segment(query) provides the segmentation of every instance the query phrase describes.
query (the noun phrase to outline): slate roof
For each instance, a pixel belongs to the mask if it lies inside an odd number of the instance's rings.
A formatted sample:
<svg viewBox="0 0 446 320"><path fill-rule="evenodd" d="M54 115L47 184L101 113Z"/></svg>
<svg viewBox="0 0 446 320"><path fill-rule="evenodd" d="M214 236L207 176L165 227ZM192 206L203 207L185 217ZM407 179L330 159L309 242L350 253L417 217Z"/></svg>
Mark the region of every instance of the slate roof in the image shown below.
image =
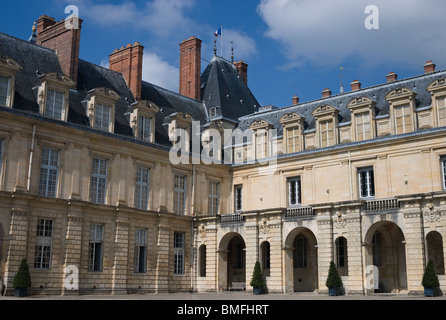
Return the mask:
<svg viewBox="0 0 446 320"><path fill-rule="evenodd" d="M211 108L216 108L216 116L210 120L222 119L229 120L237 123L240 117L256 112L260 106L258 102L244 81L239 75L238 71L232 63L218 56L214 56L202 75L201 82L201 89L202 99L205 103L209 115Z"/></svg>

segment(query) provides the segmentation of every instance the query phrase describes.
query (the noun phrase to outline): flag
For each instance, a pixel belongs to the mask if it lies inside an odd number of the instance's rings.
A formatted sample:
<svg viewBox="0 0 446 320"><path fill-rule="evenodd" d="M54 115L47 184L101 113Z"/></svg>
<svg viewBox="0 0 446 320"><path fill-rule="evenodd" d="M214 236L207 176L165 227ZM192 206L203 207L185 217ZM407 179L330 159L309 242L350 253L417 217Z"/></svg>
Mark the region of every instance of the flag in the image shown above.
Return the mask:
<svg viewBox="0 0 446 320"><path fill-rule="evenodd" d="M220 27L219 29L215 31L214 35L217 37L222 34L222 28Z"/></svg>

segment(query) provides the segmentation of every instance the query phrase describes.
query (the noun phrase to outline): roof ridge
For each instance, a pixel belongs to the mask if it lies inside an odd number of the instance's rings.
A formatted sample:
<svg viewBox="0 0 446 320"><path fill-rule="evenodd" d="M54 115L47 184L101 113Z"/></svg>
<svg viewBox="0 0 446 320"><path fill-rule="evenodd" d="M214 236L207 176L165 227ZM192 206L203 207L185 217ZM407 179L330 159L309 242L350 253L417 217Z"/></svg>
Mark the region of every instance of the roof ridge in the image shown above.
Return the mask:
<svg viewBox="0 0 446 320"><path fill-rule="evenodd" d="M0 35L16 40L17 40L23 43L28 45L33 46L40 49L55 53L55 50L39 45L35 43L30 42L26 40L13 36L10 35L2 32L0 32Z"/></svg>

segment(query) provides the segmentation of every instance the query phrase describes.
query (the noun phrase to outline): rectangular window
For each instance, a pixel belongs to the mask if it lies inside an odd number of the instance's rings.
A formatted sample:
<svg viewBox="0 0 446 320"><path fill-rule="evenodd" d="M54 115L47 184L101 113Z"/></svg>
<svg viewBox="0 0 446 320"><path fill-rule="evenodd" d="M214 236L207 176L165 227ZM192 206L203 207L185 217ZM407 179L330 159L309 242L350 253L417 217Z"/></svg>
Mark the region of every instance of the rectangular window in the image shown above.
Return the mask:
<svg viewBox="0 0 446 320"><path fill-rule="evenodd" d="M39 269L50 269L51 265L52 246L53 228L53 220L45 219L39 219L38 222L37 227L36 242L35 249L34 268Z"/></svg>
<svg viewBox="0 0 446 320"><path fill-rule="evenodd" d="M299 128L297 127L293 128L291 128L287 129L287 141L288 153L295 153L300 151L299 131Z"/></svg>
<svg viewBox="0 0 446 320"><path fill-rule="evenodd" d="M289 207L298 206L301 204L301 181L299 177L295 178L292 178L288 179L288 189Z"/></svg>
<svg viewBox="0 0 446 320"><path fill-rule="evenodd" d="M243 209L243 186L239 185L234 187L235 199L235 211L237 212L241 212Z"/></svg>
<svg viewBox="0 0 446 320"><path fill-rule="evenodd" d="M90 198L93 203L101 204L105 204L106 198L107 180L107 176L108 160L94 158L93 161L91 181L90 188Z"/></svg>
<svg viewBox="0 0 446 320"><path fill-rule="evenodd" d="M371 139L371 128L370 115L369 111L364 113L358 114L355 116L356 124L356 137L357 141L362 141L366 140Z"/></svg>
<svg viewBox="0 0 446 320"><path fill-rule="evenodd" d="M360 197L363 198L374 198L375 196L374 170L372 166L368 168L358 169L359 185Z"/></svg>
<svg viewBox="0 0 446 320"><path fill-rule="evenodd" d="M10 78L0 76L0 105L5 106L9 106L10 96Z"/></svg>
<svg viewBox="0 0 446 320"><path fill-rule="evenodd" d="M64 108L64 94L60 92L48 89L47 92L47 97L46 102L45 111L44 115L55 119L62 119L63 112Z"/></svg>
<svg viewBox="0 0 446 320"><path fill-rule="evenodd" d="M41 165L40 170L39 191L39 195L46 197L56 197L57 191L58 174L59 164L59 152L60 151L46 148L42 149Z"/></svg>
<svg viewBox="0 0 446 320"><path fill-rule="evenodd" d="M208 199L208 214L211 215L217 215L219 210L219 201L220 187L220 183L216 182L209 182Z"/></svg>
<svg viewBox="0 0 446 320"><path fill-rule="evenodd" d="M437 98L437 105L438 121L438 125L439 127L446 126L446 96L441 97Z"/></svg>
<svg viewBox="0 0 446 320"><path fill-rule="evenodd" d="M95 271L97 272L102 271L102 266L103 244L103 231L104 225L90 225L89 252L88 271Z"/></svg>
<svg viewBox="0 0 446 320"><path fill-rule="evenodd" d="M256 158L259 159L267 157L268 151L268 139L266 130L259 130L259 131L256 135Z"/></svg>
<svg viewBox="0 0 446 320"><path fill-rule="evenodd" d="M441 163L442 175L443 189L446 190L446 156L441 158Z"/></svg>
<svg viewBox="0 0 446 320"><path fill-rule="evenodd" d="M109 130L110 132L111 112L111 107L105 105L99 104L96 105L95 116L95 123L94 127L99 130L108 132Z"/></svg>
<svg viewBox="0 0 446 320"><path fill-rule="evenodd" d="M4 157L4 140L2 139L0 139L0 175L1 175L3 159Z"/></svg>
<svg viewBox="0 0 446 320"><path fill-rule="evenodd" d="M178 215L185 215L185 210L186 188L186 176L179 175L175 175L174 197L174 212Z"/></svg>
<svg viewBox="0 0 446 320"><path fill-rule="evenodd" d="M136 229L135 238L135 273L145 273L146 271L146 263L147 257L146 253L147 239L147 230L145 229Z"/></svg>
<svg viewBox="0 0 446 320"><path fill-rule="evenodd" d="M174 233L174 274L184 274L185 266L184 267L185 259L185 234L183 233Z"/></svg>
<svg viewBox="0 0 446 320"><path fill-rule="evenodd" d="M412 123L410 109L409 103L405 105L399 106L398 107L394 107L395 117L395 122L396 134L400 134L407 133L412 131Z"/></svg>
<svg viewBox="0 0 446 320"><path fill-rule="evenodd" d="M151 124L151 118L146 117L142 116L139 116L138 131L138 135L139 139L150 142L151 135L152 131Z"/></svg>
<svg viewBox="0 0 446 320"><path fill-rule="evenodd" d="M143 210L147 210L148 208L149 192L149 185L150 169L141 167L138 167L137 170L136 184L135 193L135 207L138 209Z"/></svg>
<svg viewBox="0 0 446 320"><path fill-rule="evenodd" d="M328 147L334 145L334 129L333 122L332 120L329 120L325 121L321 121L320 124L320 139L321 147Z"/></svg>

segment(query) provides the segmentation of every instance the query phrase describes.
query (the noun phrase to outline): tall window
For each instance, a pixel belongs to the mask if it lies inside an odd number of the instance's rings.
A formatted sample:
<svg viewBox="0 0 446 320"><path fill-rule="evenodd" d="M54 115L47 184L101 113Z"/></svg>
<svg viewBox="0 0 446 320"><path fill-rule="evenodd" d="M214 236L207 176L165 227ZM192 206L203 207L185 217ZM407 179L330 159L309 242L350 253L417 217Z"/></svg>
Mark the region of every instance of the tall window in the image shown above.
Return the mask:
<svg viewBox="0 0 446 320"><path fill-rule="evenodd" d="M290 207L297 206L301 204L301 181L299 177L295 178L292 178L288 179L288 191L289 205Z"/></svg>
<svg viewBox="0 0 446 320"><path fill-rule="evenodd" d="M295 128L291 128L287 129L287 143L288 153L292 153L299 152L300 150L299 132L299 128L297 127L293 127Z"/></svg>
<svg viewBox="0 0 446 320"><path fill-rule="evenodd" d="M320 124L320 143L322 148L334 145L334 132L333 121L331 120L327 120L325 121L321 121Z"/></svg>
<svg viewBox="0 0 446 320"><path fill-rule="evenodd" d="M53 90L48 89L47 92L47 96L45 110L45 116L57 119L62 119L62 116L64 108L64 94L60 92Z"/></svg>
<svg viewBox="0 0 446 320"><path fill-rule="evenodd" d="M446 191L446 156L441 158L441 163L442 175L443 189L445 189ZM0 170L1 168L1 162L0 164Z"/></svg>
<svg viewBox="0 0 446 320"><path fill-rule="evenodd" d="M265 276L269 276L270 274L269 270L271 267L271 259L270 246L270 242L266 241L261 244L262 259L262 263L263 275Z"/></svg>
<svg viewBox="0 0 446 320"><path fill-rule="evenodd" d="M10 96L9 98L10 92L9 94L10 88L10 78L6 77L0 76L0 105L4 106L8 106L9 104Z"/></svg>
<svg viewBox="0 0 446 320"><path fill-rule="evenodd" d="M94 127L99 130L108 132L110 127L111 115L111 107L109 106L103 105L98 103L96 106L95 113L95 118Z"/></svg>
<svg viewBox="0 0 446 320"><path fill-rule="evenodd" d="M103 245L103 225L91 225L90 228L89 248L89 252L88 271L102 271L102 267Z"/></svg>
<svg viewBox="0 0 446 320"><path fill-rule="evenodd" d="M185 215L185 211L186 189L186 176L179 175L175 175L174 197L174 212L179 215Z"/></svg>
<svg viewBox="0 0 446 320"><path fill-rule="evenodd" d="M363 198L371 198L375 197L375 190L374 175L374 171L373 167L369 167L367 168L359 169L358 172L360 197Z"/></svg>
<svg viewBox="0 0 446 320"><path fill-rule="evenodd" d="M304 236L300 236L296 238L295 243L295 252L294 267L297 268L306 268L307 266L307 240Z"/></svg>
<svg viewBox="0 0 446 320"><path fill-rule="evenodd" d="M209 182L209 187L208 194L209 192L208 199L208 214L211 215L217 215L219 210L219 201L220 187L220 183L216 182Z"/></svg>
<svg viewBox="0 0 446 320"><path fill-rule="evenodd" d="M38 222L37 227L36 242L35 249L34 268L39 269L49 269L51 266L52 244L53 230L53 220L47 219L39 219Z"/></svg>
<svg viewBox="0 0 446 320"><path fill-rule="evenodd" d="M235 211L237 212L241 212L243 209L243 187L242 185L238 185L234 187L235 199Z"/></svg>
<svg viewBox="0 0 446 320"><path fill-rule="evenodd" d="M256 158L259 159L267 157L268 151L268 144L267 131L265 130L259 130L257 134L256 135Z"/></svg>
<svg viewBox="0 0 446 320"><path fill-rule="evenodd" d="M377 230L374 234L372 241L372 247L373 265L376 266L381 266L382 264L382 236L380 232L378 231Z"/></svg>
<svg viewBox="0 0 446 320"><path fill-rule="evenodd" d="M184 274L185 267L184 262L185 264L185 234L183 233L174 233L174 274Z"/></svg>
<svg viewBox="0 0 446 320"><path fill-rule="evenodd" d="M412 131L412 122L411 117L410 108L409 104L408 104L400 106L394 107L395 118L395 122L396 134L400 134L407 133Z"/></svg>
<svg viewBox="0 0 446 320"><path fill-rule="evenodd" d="M138 134L139 139L146 141L150 141L152 132L151 123L151 118L146 117L142 116L139 116L138 131L139 131Z"/></svg>
<svg viewBox="0 0 446 320"><path fill-rule="evenodd" d="M337 267L345 267L346 265L346 259L347 255L346 254L347 246L347 242L345 238L343 237L341 237L336 240L337 265Z"/></svg>
<svg viewBox="0 0 446 320"><path fill-rule="evenodd" d="M437 98L437 105L438 121L438 125L439 127L446 126L446 96L441 97Z"/></svg>
<svg viewBox="0 0 446 320"><path fill-rule="evenodd" d="M145 273L146 271L146 263L147 257L146 253L147 239L147 230L145 229L136 229L135 238L135 273Z"/></svg>
<svg viewBox="0 0 446 320"><path fill-rule="evenodd" d="M356 137L357 141L362 141L370 139L372 138L371 131L370 114L369 112L365 112L365 113L358 114L355 116L356 126Z"/></svg>
<svg viewBox="0 0 446 320"><path fill-rule="evenodd" d="M101 204L105 204L106 199L107 177L108 160L94 158L93 161L91 181L90 188L90 198L93 203Z"/></svg>
<svg viewBox="0 0 446 320"><path fill-rule="evenodd" d="M200 277L206 277L206 245L201 245L199 249L200 264L200 268L199 271Z"/></svg>
<svg viewBox="0 0 446 320"><path fill-rule="evenodd" d="M58 172L59 162L59 151L47 148L43 148L42 151L39 186L39 195L46 197L56 197L57 189Z"/></svg>
<svg viewBox="0 0 446 320"><path fill-rule="evenodd" d="M0 173L1 175L2 166L4 155L4 140L2 139L0 139Z"/></svg>
<svg viewBox="0 0 446 320"><path fill-rule="evenodd" d="M149 190L149 183L150 169L141 167L138 167L137 170L136 184L135 193L135 207L138 209L143 210L147 210L148 208Z"/></svg>

